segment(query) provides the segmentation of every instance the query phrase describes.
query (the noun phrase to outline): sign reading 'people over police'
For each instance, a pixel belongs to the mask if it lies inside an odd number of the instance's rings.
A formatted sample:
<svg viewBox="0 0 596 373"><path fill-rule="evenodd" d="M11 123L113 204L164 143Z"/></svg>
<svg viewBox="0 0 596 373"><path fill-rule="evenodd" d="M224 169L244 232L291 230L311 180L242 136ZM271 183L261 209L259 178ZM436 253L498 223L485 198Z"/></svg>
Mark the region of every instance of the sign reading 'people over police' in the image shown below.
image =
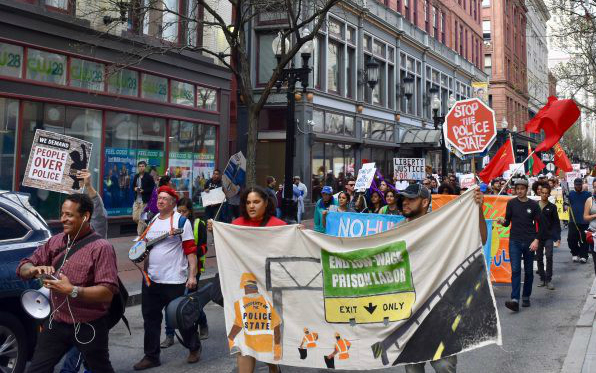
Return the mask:
<svg viewBox="0 0 596 373"><path fill-rule="evenodd" d="M378 323L405 319L409 317L416 298L413 285L409 258L405 242L401 241L370 249L365 249L341 253L331 253L324 250L320 253L323 270L325 309L326 321L332 323Z"/></svg>
<svg viewBox="0 0 596 373"><path fill-rule="evenodd" d="M394 158L394 174L397 180L421 180L425 178L425 158Z"/></svg>
<svg viewBox="0 0 596 373"><path fill-rule="evenodd" d="M88 168L92 147L92 143L72 137L38 129L35 134L22 185L47 190L66 193L71 193L82 190L82 180L77 177L77 172Z"/></svg>

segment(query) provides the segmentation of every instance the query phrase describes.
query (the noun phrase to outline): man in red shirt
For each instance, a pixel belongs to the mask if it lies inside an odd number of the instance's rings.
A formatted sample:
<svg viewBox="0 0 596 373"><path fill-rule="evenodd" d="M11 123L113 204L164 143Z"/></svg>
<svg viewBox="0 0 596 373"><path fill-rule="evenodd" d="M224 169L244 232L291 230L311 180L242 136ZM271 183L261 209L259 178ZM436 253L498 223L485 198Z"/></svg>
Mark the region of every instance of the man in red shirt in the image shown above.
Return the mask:
<svg viewBox="0 0 596 373"><path fill-rule="evenodd" d="M107 241L94 232L90 225L90 220L93 213L93 203L87 195L73 194L66 197L61 209L61 222L63 226L63 232L51 238L47 243L40 247L28 258L23 259L17 268L17 275L24 280L39 277L44 278L43 285L51 290L52 315L45 322L37 344L28 373L50 373L64 354L74 346L81 352L91 371L110 373L114 371L109 359L108 340L108 327L105 319L114 294L118 294L117 261L113 246Z"/></svg>

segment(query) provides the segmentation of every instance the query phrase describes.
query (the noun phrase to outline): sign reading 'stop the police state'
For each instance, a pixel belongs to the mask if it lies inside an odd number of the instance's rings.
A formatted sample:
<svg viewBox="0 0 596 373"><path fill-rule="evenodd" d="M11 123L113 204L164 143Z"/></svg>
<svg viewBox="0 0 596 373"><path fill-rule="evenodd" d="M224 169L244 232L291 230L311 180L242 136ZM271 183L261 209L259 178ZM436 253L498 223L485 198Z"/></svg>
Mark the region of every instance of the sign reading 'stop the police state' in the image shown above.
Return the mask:
<svg viewBox="0 0 596 373"><path fill-rule="evenodd" d="M397 180L421 180L425 178L425 158L394 158L394 174Z"/></svg>
<svg viewBox="0 0 596 373"><path fill-rule="evenodd" d="M88 168L92 147L92 143L72 137L38 129L35 134L22 185L42 189L69 194L82 190L82 179L77 178L77 172Z"/></svg>

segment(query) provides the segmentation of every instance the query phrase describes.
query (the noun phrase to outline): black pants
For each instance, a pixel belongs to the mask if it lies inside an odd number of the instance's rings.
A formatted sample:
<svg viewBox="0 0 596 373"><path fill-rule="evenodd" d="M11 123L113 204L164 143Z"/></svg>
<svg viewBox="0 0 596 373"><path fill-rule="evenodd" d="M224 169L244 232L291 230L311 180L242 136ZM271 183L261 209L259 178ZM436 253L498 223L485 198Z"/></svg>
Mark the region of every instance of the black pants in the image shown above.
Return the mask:
<svg viewBox="0 0 596 373"><path fill-rule="evenodd" d="M165 284L153 283L148 287L143 281L142 290L142 312L144 323L144 354L150 361L159 362L160 350L160 338L161 332L162 312L169 302L183 295L185 291L185 284ZM196 327L185 330L179 330L184 342L188 346L190 351L198 351L201 345Z"/></svg>
<svg viewBox="0 0 596 373"><path fill-rule="evenodd" d="M56 364L60 361L63 356L72 346L76 346L89 368L93 372L112 373L114 370L109 360L108 339L109 330L106 325L105 319L103 318L89 322L95 330L95 335L93 338L93 329L85 323L81 324L77 337L79 341L86 342L92 339L91 343L83 344L79 343L75 338L74 325L53 321L50 329L47 319L44 323L44 327L38 338L32 361L27 371L29 373L52 373Z"/></svg>
<svg viewBox="0 0 596 373"><path fill-rule="evenodd" d="M588 226L587 224L576 224L571 221L570 220L568 228L568 243L572 256L578 256L587 259L588 257L588 245L586 239L585 230L587 230Z"/></svg>
<svg viewBox="0 0 596 373"><path fill-rule="evenodd" d="M552 239L547 240L539 240L539 246L537 252L538 273L540 277L542 282L549 282L552 280L553 266L553 247L554 243ZM546 253L546 271L544 265L544 256Z"/></svg>

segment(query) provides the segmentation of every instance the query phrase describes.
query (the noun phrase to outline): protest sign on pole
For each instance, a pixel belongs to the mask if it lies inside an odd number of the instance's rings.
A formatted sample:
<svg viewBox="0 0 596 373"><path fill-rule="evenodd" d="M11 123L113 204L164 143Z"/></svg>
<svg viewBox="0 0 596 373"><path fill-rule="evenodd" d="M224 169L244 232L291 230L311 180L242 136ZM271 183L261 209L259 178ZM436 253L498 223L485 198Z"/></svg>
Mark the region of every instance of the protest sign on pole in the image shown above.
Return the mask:
<svg viewBox="0 0 596 373"><path fill-rule="evenodd" d="M580 171L574 171L572 172L567 172L566 175L566 182L572 185L573 184L575 179L577 178L581 178L582 176Z"/></svg>
<svg viewBox="0 0 596 373"><path fill-rule="evenodd" d="M426 177L425 164L425 158L394 158L394 175L397 180L421 180Z"/></svg>
<svg viewBox="0 0 596 373"><path fill-rule="evenodd" d="M231 156L225 169L222 178L222 188L227 200L239 193L242 186L244 185L246 177L246 160L242 152L239 152Z"/></svg>
<svg viewBox="0 0 596 373"><path fill-rule="evenodd" d="M490 344L502 344L500 327L491 285L488 280L479 227L478 209L471 190L443 208L380 234L354 238L330 236L292 226L258 228L232 225L215 222L213 227L224 306L226 330L231 349L263 362L307 368L368 370L439 359ZM313 344L303 344L307 334L317 335Z"/></svg>
<svg viewBox="0 0 596 373"><path fill-rule="evenodd" d="M201 195L202 205L205 207L213 205L217 205L222 203L225 201L226 197L222 189L222 187L218 188L216 188L211 190L207 193L208 192L202 192Z"/></svg>
<svg viewBox="0 0 596 373"><path fill-rule="evenodd" d="M363 191L367 189L371 186L374 176L376 172L375 163L364 163L358 173L355 188L356 191Z"/></svg>
<svg viewBox="0 0 596 373"><path fill-rule="evenodd" d="M445 138L448 145L455 150L456 155L461 158L465 155L481 153L491 147L495 140L497 135L495 115L493 110L481 100L477 98L473 98L456 102L445 117L445 124L443 128Z"/></svg>
<svg viewBox="0 0 596 373"><path fill-rule="evenodd" d="M466 189L470 188L476 184L474 173L469 173L471 174L464 174L459 176L459 180L460 188L465 189Z"/></svg>
<svg viewBox="0 0 596 373"><path fill-rule="evenodd" d="M80 192L83 186L81 180L77 178L77 172L88 167L93 144L89 142L72 137L48 131L38 129L35 133L29 158L21 185L52 191L70 194L76 192Z"/></svg>

